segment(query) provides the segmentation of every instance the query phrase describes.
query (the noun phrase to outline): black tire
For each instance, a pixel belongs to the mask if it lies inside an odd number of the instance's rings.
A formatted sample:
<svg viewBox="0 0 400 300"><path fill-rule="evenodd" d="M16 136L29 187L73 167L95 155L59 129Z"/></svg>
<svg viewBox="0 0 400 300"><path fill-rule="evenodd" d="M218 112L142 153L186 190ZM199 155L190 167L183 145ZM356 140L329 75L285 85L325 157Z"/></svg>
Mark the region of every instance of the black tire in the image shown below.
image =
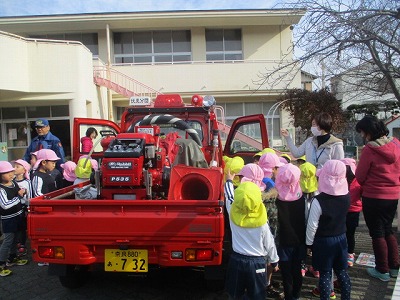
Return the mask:
<svg viewBox="0 0 400 300"><path fill-rule="evenodd" d="M67 265L66 268L66 274L58 277L62 286L66 288L73 289L79 288L86 284L88 280L90 274L88 266L76 265Z"/></svg>

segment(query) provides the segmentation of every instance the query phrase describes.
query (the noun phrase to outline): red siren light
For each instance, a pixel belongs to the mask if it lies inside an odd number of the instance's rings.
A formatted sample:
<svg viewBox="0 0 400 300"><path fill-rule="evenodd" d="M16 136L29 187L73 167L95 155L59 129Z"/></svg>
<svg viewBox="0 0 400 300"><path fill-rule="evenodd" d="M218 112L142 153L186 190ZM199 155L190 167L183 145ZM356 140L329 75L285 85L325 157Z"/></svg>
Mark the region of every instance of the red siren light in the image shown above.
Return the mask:
<svg viewBox="0 0 400 300"><path fill-rule="evenodd" d="M155 100L154 103L154 107L180 107L184 106L184 103L180 95L178 94L171 94L167 95L158 95Z"/></svg>
<svg viewBox="0 0 400 300"><path fill-rule="evenodd" d="M203 97L199 95L193 95L191 101L194 106L202 106L203 104Z"/></svg>

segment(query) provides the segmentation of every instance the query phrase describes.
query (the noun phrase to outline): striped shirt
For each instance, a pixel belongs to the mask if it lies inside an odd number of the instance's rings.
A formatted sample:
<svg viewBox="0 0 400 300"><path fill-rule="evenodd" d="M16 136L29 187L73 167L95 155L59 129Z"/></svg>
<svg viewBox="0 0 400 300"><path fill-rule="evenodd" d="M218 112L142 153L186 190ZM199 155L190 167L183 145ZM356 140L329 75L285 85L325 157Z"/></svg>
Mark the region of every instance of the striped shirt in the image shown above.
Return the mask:
<svg viewBox="0 0 400 300"><path fill-rule="evenodd" d="M1 219L9 219L22 214L21 197L17 194L20 189L16 182L12 181L12 186L7 186L0 183L0 208Z"/></svg>

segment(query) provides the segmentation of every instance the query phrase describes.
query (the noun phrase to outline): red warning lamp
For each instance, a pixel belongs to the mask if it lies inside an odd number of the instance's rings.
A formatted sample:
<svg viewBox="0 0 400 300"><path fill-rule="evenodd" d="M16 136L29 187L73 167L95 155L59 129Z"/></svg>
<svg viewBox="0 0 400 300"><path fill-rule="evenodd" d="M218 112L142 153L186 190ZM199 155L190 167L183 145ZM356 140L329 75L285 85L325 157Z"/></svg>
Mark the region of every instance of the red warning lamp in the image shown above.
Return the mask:
<svg viewBox="0 0 400 300"><path fill-rule="evenodd" d="M202 106L203 104L203 97L199 95L193 95L191 101L194 106Z"/></svg>
<svg viewBox="0 0 400 300"><path fill-rule="evenodd" d="M184 106L184 103L180 95L178 94L169 94L164 95L158 95L155 100L154 103L154 107L179 107Z"/></svg>

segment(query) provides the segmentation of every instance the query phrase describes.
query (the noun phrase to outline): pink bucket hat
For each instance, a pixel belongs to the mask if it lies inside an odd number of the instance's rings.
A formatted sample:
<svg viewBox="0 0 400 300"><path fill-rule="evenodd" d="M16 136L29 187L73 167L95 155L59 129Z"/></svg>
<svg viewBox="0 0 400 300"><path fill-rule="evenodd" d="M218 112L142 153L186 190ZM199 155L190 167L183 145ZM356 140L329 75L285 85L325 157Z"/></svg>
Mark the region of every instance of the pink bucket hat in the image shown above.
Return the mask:
<svg viewBox="0 0 400 300"><path fill-rule="evenodd" d="M73 182L77 178L75 174L76 163L72 161L68 161L63 164L60 165L63 170L63 177L68 181Z"/></svg>
<svg viewBox="0 0 400 300"><path fill-rule="evenodd" d="M43 160L56 161L60 159L53 150L49 149L42 149L36 152L36 154L37 160L33 168L36 169Z"/></svg>
<svg viewBox="0 0 400 300"><path fill-rule="evenodd" d="M260 158L258 164L260 166L264 173L264 177L270 177L272 173L273 168L278 167L280 167L284 165L279 159L279 157L274 153L264 153Z"/></svg>
<svg viewBox="0 0 400 300"><path fill-rule="evenodd" d="M325 193L334 196L345 195L349 192L348 189L348 185L346 177L346 165L342 161L338 160L328 160L321 169L317 170L318 182L318 188L321 193Z"/></svg>
<svg viewBox="0 0 400 300"><path fill-rule="evenodd" d="M99 166L98 168L98 164L97 160L93 159L90 159L92 167L95 171L98 170Z"/></svg>
<svg viewBox="0 0 400 300"><path fill-rule="evenodd" d="M341 160L346 166L350 166L351 172L352 170L353 175L355 175L356 167L356 161L354 159L350 158L345 158Z"/></svg>
<svg viewBox="0 0 400 300"><path fill-rule="evenodd" d="M0 174L4 173L8 173L12 171L16 171L15 170L11 163L7 161L0 161Z"/></svg>
<svg viewBox="0 0 400 300"><path fill-rule="evenodd" d="M25 160L19 159L12 162L22 165L24 167L25 171L24 177L27 179L31 178L29 176L29 172L31 168L31 165L27 162Z"/></svg>
<svg viewBox="0 0 400 300"><path fill-rule="evenodd" d="M300 179L301 172L299 168L292 164L290 162L279 168L275 181L275 185L279 195L279 199L283 201L291 201L298 200L302 195L302 191L299 183Z"/></svg>
<svg viewBox="0 0 400 300"><path fill-rule="evenodd" d="M245 182L249 181L254 183L259 187L261 191L265 190L266 186L262 181L264 177L264 173L260 166L254 163L249 163L244 166L238 174L239 175L244 177L241 180L241 182Z"/></svg>

